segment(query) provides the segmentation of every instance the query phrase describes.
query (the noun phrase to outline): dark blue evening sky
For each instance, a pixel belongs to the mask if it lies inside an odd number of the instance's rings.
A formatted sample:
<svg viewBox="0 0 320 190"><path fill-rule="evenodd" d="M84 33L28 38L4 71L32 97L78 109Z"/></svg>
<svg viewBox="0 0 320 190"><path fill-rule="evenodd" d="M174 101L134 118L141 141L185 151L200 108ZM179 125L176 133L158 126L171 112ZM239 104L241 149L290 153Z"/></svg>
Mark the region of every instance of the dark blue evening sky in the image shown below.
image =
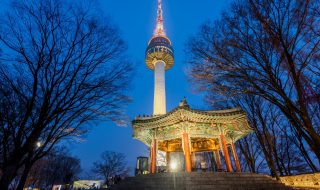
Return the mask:
<svg viewBox="0 0 320 190"><path fill-rule="evenodd" d="M147 69L144 62L144 54L148 41L152 36L155 25L157 2L156 0L99 0L99 9L107 16L119 27L122 37L128 42L128 54L132 59L136 66L136 74L130 91L133 101L128 107L127 112L131 120L139 114L152 114L153 104L153 72ZM167 111L169 111L178 105L179 101L186 96L190 105L197 108L207 108L203 102L203 96L193 93L184 71L185 63L184 45L189 37L197 32L200 25L206 21L217 19L223 9L227 8L231 0L163 0L163 9L165 29L167 34L173 43L175 54L175 64L170 70L166 72L166 83ZM119 127L110 122L103 122L93 128L87 137L85 142L73 145L73 154L80 158L83 170L90 170L92 163L99 158L100 154L106 150L121 152L125 154L131 168L135 166L136 157L141 155L148 156L147 147L139 141L132 139L132 130L130 124L126 127Z"/></svg>
<svg viewBox="0 0 320 190"><path fill-rule="evenodd" d="M136 67L136 74L131 87L130 92L133 102L128 106L127 113L130 120L139 114L152 114L153 104L153 72L147 69L144 62L144 54L147 44L153 33L155 25L157 0L99 0L99 9L107 16L119 27L122 37L128 42L128 53ZM189 37L197 32L201 24L206 21L217 19L223 9L227 7L231 0L163 0L164 21L166 33L172 41L175 52L175 64L170 70L166 72L166 83L167 111L169 111L178 105L179 101L186 96L190 105L197 108L206 108L201 95L193 93L185 73L185 63L184 45ZM146 146L139 141L132 139L132 130L130 124L126 127L119 127L110 122L103 122L93 128L87 136L86 141L72 146L73 154L81 159L83 170L90 170L93 162L98 159L101 153L106 150L121 152L125 154L127 158L130 168L134 168L137 156L148 156L148 151Z"/></svg>
<svg viewBox="0 0 320 190"><path fill-rule="evenodd" d="M144 60L147 44L153 33L155 27L157 0L97 0L99 9L103 14L111 19L114 24L118 26L122 37L128 43L128 54L136 67L136 74L131 86L129 93L133 100L126 110L130 121L140 114L152 114L153 106L153 71L147 69ZM186 96L189 103L193 108L206 109L202 96L198 94L193 93L185 73L185 63L184 45L189 37L197 32L201 24L209 20L214 20L218 18L222 10L228 7L232 0L163 0L163 8L165 31L172 42L175 53L175 64L170 70L166 72L166 88L167 112L176 107L181 99ZM120 152L125 154L132 170L135 166L136 156L148 156L148 152L147 147L143 143L132 138L132 130L129 122L127 127L118 127L111 122L101 122L94 126L86 137L85 141L80 143L72 143L68 145L72 150L72 154L81 159L82 168L84 172L90 171L94 161L98 160L102 152L107 150ZM0 0L0 4L5 5L9 0ZM4 6L0 8L2 13Z"/></svg>

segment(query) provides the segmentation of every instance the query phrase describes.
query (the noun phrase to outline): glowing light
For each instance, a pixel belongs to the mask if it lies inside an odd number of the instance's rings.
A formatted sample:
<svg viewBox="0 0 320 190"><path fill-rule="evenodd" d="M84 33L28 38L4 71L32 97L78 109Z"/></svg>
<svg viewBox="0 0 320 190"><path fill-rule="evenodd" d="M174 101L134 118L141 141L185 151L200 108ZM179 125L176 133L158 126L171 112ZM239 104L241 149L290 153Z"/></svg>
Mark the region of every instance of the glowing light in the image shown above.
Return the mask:
<svg viewBox="0 0 320 190"><path fill-rule="evenodd" d="M36 144L36 145L39 149L41 146L41 142L39 140Z"/></svg>
<svg viewBox="0 0 320 190"><path fill-rule="evenodd" d="M171 162L170 164L170 168L173 172L174 171L177 169L177 163L175 162Z"/></svg>
<svg viewBox="0 0 320 190"><path fill-rule="evenodd" d="M163 21L162 6L162 0L158 0L157 18L157 22L156 27L154 34L156 36L164 36L166 35L164 31Z"/></svg>

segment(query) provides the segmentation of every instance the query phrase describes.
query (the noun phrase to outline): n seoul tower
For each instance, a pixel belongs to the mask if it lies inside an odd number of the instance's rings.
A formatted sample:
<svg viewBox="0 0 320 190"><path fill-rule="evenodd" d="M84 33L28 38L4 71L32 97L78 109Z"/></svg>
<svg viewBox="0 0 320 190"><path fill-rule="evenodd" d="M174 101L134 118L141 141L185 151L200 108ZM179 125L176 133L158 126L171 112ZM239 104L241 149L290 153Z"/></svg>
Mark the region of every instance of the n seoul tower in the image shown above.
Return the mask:
<svg viewBox="0 0 320 190"><path fill-rule="evenodd" d="M169 69L173 66L174 62L174 58L172 44L170 40L166 35L164 30L162 8L162 1L158 0L157 18L156 27L153 36L149 42L146 51L146 64L149 69L154 70L154 102L153 115L161 115L166 113L166 104L165 81L165 71Z"/></svg>

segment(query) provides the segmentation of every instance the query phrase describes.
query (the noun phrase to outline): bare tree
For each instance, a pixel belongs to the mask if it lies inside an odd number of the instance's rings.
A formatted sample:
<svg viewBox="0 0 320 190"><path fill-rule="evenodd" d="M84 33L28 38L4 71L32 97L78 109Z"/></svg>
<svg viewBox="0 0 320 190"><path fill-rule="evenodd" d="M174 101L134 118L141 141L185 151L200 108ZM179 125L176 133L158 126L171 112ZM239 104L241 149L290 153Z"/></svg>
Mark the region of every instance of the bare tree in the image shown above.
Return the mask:
<svg viewBox="0 0 320 190"><path fill-rule="evenodd" d="M254 173L265 172L261 170L265 164L265 161L262 150L258 142L257 137L255 134L249 134L249 135L239 140L236 144L240 151L239 158L242 167L242 171L246 171Z"/></svg>
<svg viewBox="0 0 320 190"><path fill-rule="evenodd" d="M64 147L58 147L42 158L36 161L32 167L30 171L27 179L26 186L30 186L47 189L52 189L53 185L57 184L61 184L66 185L67 188L70 188L73 181L77 179L79 174L81 171L80 160L70 155L70 151Z"/></svg>
<svg viewBox="0 0 320 190"><path fill-rule="evenodd" d="M197 83L201 90L206 90L230 98L240 94L247 94L261 97L279 108L283 114L295 129L296 135L300 136L313 152L320 162L320 142L319 123L320 107L319 69L320 45L319 26L320 18L318 9L320 2L316 0L277 0L273 1L265 0L240 0L232 4L231 11L223 13L221 20L203 25L198 36L191 38L188 44L187 52L189 56L190 74L193 82Z"/></svg>
<svg viewBox="0 0 320 190"><path fill-rule="evenodd" d="M129 169L125 160L125 156L124 154L110 151L105 151L107 152L103 152L101 156L101 160L94 163L92 170L92 171L101 176L103 176L106 181L111 177L120 176L124 176L128 175Z"/></svg>
<svg viewBox="0 0 320 190"><path fill-rule="evenodd" d="M317 171L314 165L310 165L308 161L310 159L309 155L303 155L299 148L299 144L293 143L292 142L296 141L296 136L292 134L290 124L284 116L283 116L278 108L261 98L250 95L238 96L231 101L236 106L240 106L247 114L250 126L254 129L254 133L238 141L237 144L240 149L240 160L243 156L243 166L248 167L250 172L268 172L267 167L271 175L279 179L279 176L296 174L297 173L303 173L311 171Z"/></svg>
<svg viewBox="0 0 320 190"><path fill-rule="evenodd" d="M0 190L6 190L20 169L24 168L20 181L22 185L26 179L34 162L48 153L56 143L63 139L78 138L87 131L90 121L105 120L111 120L120 124L124 123L123 106L130 102L125 93L132 75L133 68L125 58L126 46L121 39L116 28L105 19L96 13L92 6L84 5L79 2L70 4L64 1L55 0L33 1L26 0L22 1L13 1L6 15L1 17L0 32L0 47L2 51L0 59L0 167L1 174L0 179ZM18 188L22 189L23 185Z"/></svg>

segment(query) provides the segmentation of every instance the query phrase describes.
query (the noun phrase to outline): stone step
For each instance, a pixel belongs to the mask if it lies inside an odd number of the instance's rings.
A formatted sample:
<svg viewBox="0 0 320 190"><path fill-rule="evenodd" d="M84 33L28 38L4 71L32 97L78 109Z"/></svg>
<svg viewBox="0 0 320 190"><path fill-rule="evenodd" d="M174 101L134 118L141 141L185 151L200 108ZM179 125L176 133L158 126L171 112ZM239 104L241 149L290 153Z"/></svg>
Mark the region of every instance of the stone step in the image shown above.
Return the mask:
<svg viewBox="0 0 320 190"><path fill-rule="evenodd" d="M226 185L205 185L189 186L185 188L188 189L193 189L191 190L198 189L229 189L227 188L232 189L292 189L281 185L275 185L265 184L263 185L232 185L234 186Z"/></svg>
<svg viewBox="0 0 320 190"><path fill-rule="evenodd" d="M127 181L124 183L129 184L139 184L154 185L159 184L170 185L174 184L179 185L181 184L189 186L190 185L225 185L223 184L232 185L262 185L266 184L277 185L284 185L284 184L274 181L268 182L264 181L254 182L247 181L249 182L240 182L242 181L229 183L226 181L216 181L218 182L210 181L203 182L195 181L190 181L186 182L182 181L170 181L156 182L151 180L149 181L140 182L138 181Z"/></svg>
<svg viewBox="0 0 320 190"><path fill-rule="evenodd" d="M118 187L115 189L113 190L212 190L216 189L221 190L265 190L292 190L292 188L287 187L267 186L244 186L246 187L238 186L233 187L227 186L205 186L201 185L203 186L195 186L197 187L190 186L192 187L178 186L174 187L174 186L132 186L126 186Z"/></svg>
<svg viewBox="0 0 320 190"><path fill-rule="evenodd" d="M151 178L153 179L174 178L172 177L178 178L190 178L188 177L195 178L213 179L225 178L223 179L244 179L248 178L255 179L267 179L265 178L273 179L270 177L262 176L258 175L260 176L216 176L218 175L197 176L193 175L189 176L183 176L175 175L177 176L172 175L166 176L150 176L147 175L143 176L138 176L134 178L145 179Z"/></svg>
<svg viewBox="0 0 320 190"><path fill-rule="evenodd" d="M166 176L170 175L181 176L241 176L239 177L251 176L255 177L256 176L264 176L269 177L269 176L264 174L260 174L244 173L246 172L240 173L235 173L220 172L222 173L215 172L217 173L211 172L193 172L189 173L181 172L178 172L174 173L160 173L154 174L142 175L138 175L137 177L154 176Z"/></svg>
<svg viewBox="0 0 320 190"><path fill-rule="evenodd" d="M210 177L198 177L200 178L192 177L165 177L149 177L147 178L143 178L127 179L128 180L150 180L148 179L157 180L168 180L172 179L183 180L192 180L196 179L203 180L218 180L216 181L223 180L231 181L248 180L256 181L263 180L274 180L270 178L261 177L257 178L240 178L234 177L230 178L226 177L218 177L214 178Z"/></svg>
<svg viewBox="0 0 320 190"><path fill-rule="evenodd" d="M231 183L233 184L227 183L220 183L216 184L212 183L203 183L199 184L185 183L160 183L146 182L142 184L140 183L128 183L128 182L124 185L131 186L143 185L148 186L174 186L174 184L177 186L195 187L198 186L226 186L239 187L256 186L275 186L284 187L284 185L283 184L275 183L238 183Z"/></svg>
<svg viewBox="0 0 320 190"><path fill-rule="evenodd" d="M214 189L223 190L292 190L292 188L284 187L267 187L255 186L247 187L249 186L243 187L239 187L219 186L203 186L191 187L187 187L181 186L183 187L175 186L177 187L169 186L134 186L136 187L128 186L124 186L122 187L118 187L114 190L216 190Z"/></svg>
<svg viewBox="0 0 320 190"><path fill-rule="evenodd" d="M218 179L176 179L168 178L166 179L161 179L163 180L157 179L153 179L143 180L144 182L152 181L155 183L163 183L165 182L170 183L176 181L174 182L180 183L178 182L189 183L194 183L199 184L203 183L208 184L217 183L221 184L222 183L260 183L282 183L274 180L262 179L250 179L236 180ZM142 181L140 180L135 179L126 180L129 182L137 182Z"/></svg>
<svg viewBox="0 0 320 190"><path fill-rule="evenodd" d="M247 178L254 179L272 179L271 177L259 176L227 176L175 176L171 175L169 176L156 176L136 177L134 178L141 179L150 179L148 178L156 179L173 178L195 178L212 179L249 179Z"/></svg>
<svg viewBox="0 0 320 190"><path fill-rule="evenodd" d="M252 189L271 190L275 189L280 190L291 190L292 188L286 186L280 182L275 180L269 176L265 175L252 174L246 173L195 173L166 173L147 175L143 175L135 177L130 177L123 181L119 184L109 189L114 190L207 190L211 189L233 190L237 189L241 190L243 189L250 190Z"/></svg>

